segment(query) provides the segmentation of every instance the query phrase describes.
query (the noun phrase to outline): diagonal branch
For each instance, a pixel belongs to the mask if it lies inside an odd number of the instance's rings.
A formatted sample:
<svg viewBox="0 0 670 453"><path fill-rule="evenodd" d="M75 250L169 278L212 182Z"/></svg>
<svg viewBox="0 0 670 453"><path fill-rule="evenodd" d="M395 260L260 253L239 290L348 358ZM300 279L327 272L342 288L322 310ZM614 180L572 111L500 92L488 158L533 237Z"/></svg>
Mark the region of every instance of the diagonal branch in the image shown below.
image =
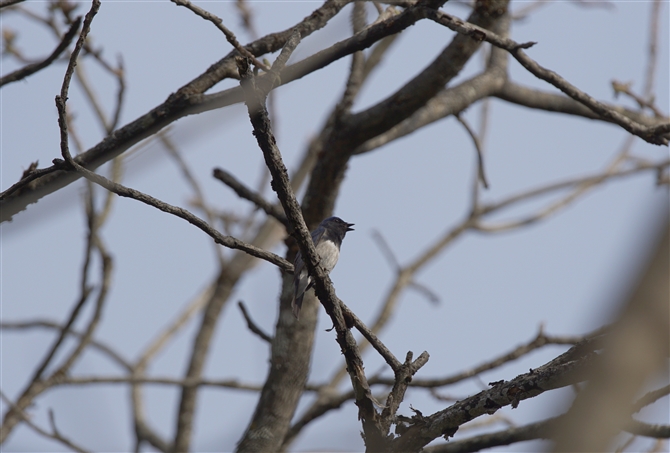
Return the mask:
<svg viewBox="0 0 670 453"><path fill-rule="evenodd" d="M316 293L334 324L337 334L337 339L347 362L359 409L359 415L362 420L368 448L382 445L383 435L377 423L378 417L363 368L363 364L355 340L347 328L340 303L335 293L328 275L321 265L308 229L303 219L300 207L291 188L285 166L273 135L265 106L265 96L257 90L255 81L246 60L238 59L242 87L245 92L246 102L255 135L273 179L271 185L276 192L292 227L308 271L314 276ZM240 452L253 448L246 437L239 445Z"/></svg>
<svg viewBox="0 0 670 453"><path fill-rule="evenodd" d="M84 334L74 330L66 328L60 324L46 319L42 320L38 320L18 322L4 322L0 323L0 329L5 330L24 330L38 328L50 329L65 333L79 339L83 337ZM96 349L108 357L118 365L128 371L132 368L129 362L111 347L98 341L93 340L89 342L91 348Z"/></svg>
<svg viewBox="0 0 670 453"><path fill-rule="evenodd" d="M567 352L544 365L525 374L519 376L510 381L502 381L491 383L491 388L456 403L448 408L426 417L418 414L410 418L402 417L400 426L396 429L401 435L394 442L393 451L411 452L419 451L427 444L436 438L453 436L460 426L469 421L486 414L493 414L505 406L517 407L521 400L534 397L547 391L581 382L586 379L598 355L593 352L600 342L588 340L576 345Z"/></svg>
<svg viewBox="0 0 670 453"><path fill-rule="evenodd" d="M17 4L22 2L26 0L3 0L1 1L0 2L0 9Z"/></svg>
<svg viewBox="0 0 670 453"><path fill-rule="evenodd" d="M273 338L262 330L253 320L249 314L243 302L239 300L238 305L240 309L250 331L255 334L264 341L271 344L273 342Z"/></svg>
<svg viewBox="0 0 670 453"><path fill-rule="evenodd" d="M252 53L241 45L235 36L223 23L222 19L215 15L193 4L188 0L172 0L176 5L183 6L190 10L200 17L213 23L219 30L223 32L228 41L239 53L252 61L254 65L266 71L270 70L265 64L256 59Z"/></svg>
<svg viewBox="0 0 670 453"><path fill-rule="evenodd" d="M491 433L487 433L426 448L425 453L462 453L478 451L498 446L509 445L519 442L538 439L550 439L553 432L564 418L565 414L545 420L518 427L511 427L507 429ZM653 425L637 421L631 420L625 430L632 434L649 437L666 438L670 435L670 428L666 425Z"/></svg>
<svg viewBox="0 0 670 453"><path fill-rule="evenodd" d="M76 158L77 162L86 168L94 169L120 155L134 145L149 137L176 120L192 113L192 107L202 104L200 95L223 79L237 73L233 59L236 51L213 65L205 72L181 88L164 102L142 116L116 131L98 144ZM38 170L10 187L0 195L0 222L11 220L12 216L43 197L68 185L81 177L79 173L64 171L60 165L54 165L45 169ZM325 26L350 0L327 0L324 4L293 27L278 33L270 34L251 43L245 47L256 56L280 50L296 29L304 37ZM238 87L238 97L230 103L241 102L242 94Z"/></svg>
<svg viewBox="0 0 670 453"><path fill-rule="evenodd" d="M602 103L575 87L557 73L541 66L521 50L530 47L536 43L518 43L508 38L502 38L494 33L472 24L468 24L457 18L442 12L430 10L427 17L459 33L466 34L480 40L484 40L496 46L509 51L519 63L535 76L553 85L570 97L584 105L601 117L617 124L632 134L636 135L650 143L660 145L668 145L668 139L661 135L669 130L647 127L637 123Z"/></svg>
<svg viewBox="0 0 670 453"><path fill-rule="evenodd" d="M270 262L286 272L293 272L293 265L279 256L275 254L240 240L231 236L227 236L222 234L202 219L196 216L185 209L171 205L134 189L129 188L114 182L83 167L78 164L72 159L70 162L75 168L79 172L85 177L95 183L120 196L134 199L165 212L181 218L192 224L210 236L217 243L229 248L240 250L254 257Z"/></svg>
<svg viewBox="0 0 670 453"><path fill-rule="evenodd" d="M535 338L525 344L519 346L507 353L467 370L446 377L433 379L416 379L412 381L411 386L413 387L432 388L450 385L473 377L487 371L492 370L526 355L535 350L543 347L547 345L573 345L584 340L585 337L564 337L550 336L544 333L542 326ZM393 381L389 379L379 378L371 380L371 384L378 384L393 385ZM585 336L588 338L594 336L594 333Z"/></svg>
<svg viewBox="0 0 670 453"><path fill-rule="evenodd" d="M63 51L69 46L76 35L81 23L81 17L77 17L73 22L57 47L47 58L42 61L28 65L0 78L0 86L23 79L45 68L58 58Z"/></svg>
<svg viewBox="0 0 670 453"><path fill-rule="evenodd" d="M267 214L273 217L286 226L289 226L284 212L279 207L270 203L259 194L250 189L228 172L220 168L215 168L213 171L213 176L231 188L239 197L250 201Z"/></svg>
<svg viewBox="0 0 670 453"><path fill-rule="evenodd" d="M70 449L79 453L88 453L88 451L74 443L54 429L50 433L37 425L32 421L30 416L8 398L5 395L1 390L0 392L0 398L9 406L11 410L16 412L22 421L26 423L30 428L45 438L51 439L62 444ZM52 423L52 428L56 425Z"/></svg>
<svg viewBox="0 0 670 453"><path fill-rule="evenodd" d="M480 140L476 133L474 131L469 125L466 120L462 118L460 114L456 114L455 117L459 123L463 126L468 134L471 138L475 147L477 158L478 177L482 185L488 190L489 186L485 173L484 168L484 161L483 152Z"/></svg>

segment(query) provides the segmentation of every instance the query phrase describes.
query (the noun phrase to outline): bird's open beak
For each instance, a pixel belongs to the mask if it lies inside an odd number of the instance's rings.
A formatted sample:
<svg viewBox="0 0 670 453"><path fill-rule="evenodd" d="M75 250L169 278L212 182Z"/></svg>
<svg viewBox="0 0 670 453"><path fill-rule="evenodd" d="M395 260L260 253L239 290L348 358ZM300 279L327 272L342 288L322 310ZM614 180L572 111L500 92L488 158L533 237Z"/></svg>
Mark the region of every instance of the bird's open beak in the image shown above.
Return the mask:
<svg viewBox="0 0 670 453"><path fill-rule="evenodd" d="M352 228L350 228L356 224L349 224L348 222L347 226L347 230L345 231L354 231L354 229Z"/></svg>

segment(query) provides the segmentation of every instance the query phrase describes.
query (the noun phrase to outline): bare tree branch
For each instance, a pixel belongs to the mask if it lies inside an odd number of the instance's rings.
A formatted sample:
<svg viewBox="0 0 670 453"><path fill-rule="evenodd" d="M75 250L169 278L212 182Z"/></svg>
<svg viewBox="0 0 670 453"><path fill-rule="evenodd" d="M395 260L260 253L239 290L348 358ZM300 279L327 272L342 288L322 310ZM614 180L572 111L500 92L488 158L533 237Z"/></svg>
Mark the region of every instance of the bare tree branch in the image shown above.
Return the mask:
<svg viewBox="0 0 670 453"><path fill-rule="evenodd" d="M393 451L420 451L422 447L438 437L451 437L461 425L468 421L485 414L492 414L508 404L515 408L522 400L536 396L546 391L567 386L585 380L597 356L593 351L593 340L587 340L587 342L578 344L562 355L542 366L512 380L491 383L492 388L474 395L430 416L423 416L419 413L411 418L401 417L399 421L407 426L396 430L401 436L393 442Z"/></svg>
<svg viewBox="0 0 670 453"><path fill-rule="evenodd" d="M72 442L72 441L62 435L53 428L51 433L41 428L31 421L30 417L25 413L23 409L14 404L0 389L0 396L10 408L10 411L14 411L20 418L27 425L33 430L45 438L51 439L71 449L80 453L88 453L88 451Z"/></svg>
<svg viewBox="0 0 670 453"><path fill-rule="evenodd" d="M530 88L524 87L515 83L508 81L494 96L512 103L535 109L545 110L551 112L557 112L584 117L591 119L602 119L603 121L612 122L607 118L602 118L585 106L571 98L561 94L556 94ZM618 106L607 106L612 110L616 111L637 123L650 127L656 126L662 124L662 120L657 118L643 115L638 112Z"/></svg>
<svg viewBox="0 0 670 453"><path fill-rule="evenodd" d="M460 124L461 123L466 130L466 131L473 141L477 156L478 170L478 177L484 187L488 189L489 187L485 174L484 167L483 157L483 153L481 145L479 139L475 133L470 127L468 123L458 114L454 115Z"/></svg>
<svg viewBox="0 0 670 453"><path fill-rule="evenodd" d="M293 265L277 255L273 253L259 248L251 244L246 243L230 236L224 236L203 220L184 209L170 205L141 192L111 181L80 166L73 160L71 160L78 172L85 173L85 177L120 196L135 199L163 211L181 218L187 221L200 229L214 239L215 242L229 248L243 251L248 254L255 257L269 262L288 272L293 272Z"/></svg>
<svg viewBox="0 0 670 453"><path fill-rule="evenodd" d="M636 401L633 405L632 413L639 412L643 408L653 403L659 399L669 394L670 394L670 384L663 387L653 391L649 392Z"/></svg>
<svg viewBox="0 0 670 453"><path fill-rule="evenodd" d="M167 377L106 376L76 376L64 378L58 385L69 385L73 386L86 385L115 384L141 384L171 386L190 387L215 387L236 389L255 392L260 391L262 387L258 385L243 383L235 379L220 380L206 379L194 379L188 378L182 379Z"/></svg>
<svg viewBox="0 0 670 453"><path fill-rule="evenodd" d="M67 329L59 324L55 322L47 320L33 320L35 321L12 322L4 322L0 323L0 329L7 330L24 330L38 328L45 328L59 331L80 339L82 338L84 334L71 329ZM96 349L108 357L118 365L127 370L131 370L131 366L130 363L111 347L105 344L95 340L91 340L89 344L91 348Z"/></svg>
<svg viewBox="0 0 670 453"><path fill-rule="evenodd" d="M249 330L255 334L260 338L268 343L272 343L273 339L267 334L260 329L251 318L243 302L239 300L238 305L247 323Z"/></svg>
<svg viewBox="0 0 670 453"><path fill-rule="evenodd" d="M472 452L503 445L508 445L519 442L537 439L545 439L549 438L552 428L555 424L558 418L557 417L519 427L513 427L500 431L480 435L465 439L451 441L447 443L425 448L426 453L459 453Z"/></svg>
<svg viewBox="0 0 670 453"><path fill-rule="evenodd" d="M547 345L574 345L589 338L602 334L604 330L600 329L586 336L570 336L566 337L545 335L541 325L537 336L530 341L501 356L486 362L472 369L463 371L443 378L428 379L414 378L409 385L413 387L430 389L432 394L435 388L454 384L479 375L479 374L499 367ZM334 378L327 387L319 389L318 399L301 417L290 429L287 439L293 439L305 427L313 421L331 410L336 409L349 400L354 398L353 391L338 393L330 390L330 386L337 382ZM380 385L391 386L395 385L396 380L373 375L369 380L369 385ZM459 397L449 400L454 401L464 399Z"/></svg>
<svg viewBox="0 0 670 453"><path fill-rule="evenodd" d="M223 23L222 19L211 13L193 4L188 0L172 0L175 4L185 7L204 19L213 23L219 30L223 32L228 41L239 53L252 61L254 65L266 71L270 70L265 64L257 60L252 53L241 45L235 36Z"/></svg>
<svg viewBox="0 0 670 453"><path fill-rule="evenodd" d="M0 3L0 9L17 4L22 2L26 0L2 0Z"/></svg>
<svg viewBox="0 0 670 453"><path fill-rule="evenodd" d="M47 67L63 53L69 46L76 35L81 23L81 17L77 17L54 51L45 59L39 62L28 65L4 76L0 77L0 86L23 79ZM0 7L9 6L7 2L3 2Z"/></svg>
<svg viewBox="0 0 670 453"><path fill-rule="evenodd" d="M513 427L500 431L480 435L460 440L451 441L447 443L425 448L425 453L462 453L480 451L484 449L505 445L510 445L519 442L538 439L550 439L552 433L556 426L566 415L563 415L519 427ZM652 425L636 421L632 421L626 430L637 435L649 437L670 437L670 427L659 425Z"/></svg>
<svg viewBox="0 0 670 453"><path fill-rule="evenodd" d="M650 143L660 145L668 145L668 139L660 135L668 131L651 128L635 123L625 116L601 103L572 85L558 74L541 66L525 54L522 49L531 47L534 43L524 43L520 44L508 38L502 38L475 25L465 23L459 19L442 12L432 11L428 14L429 18L455 31L475 37L507 50L530 72L537 77L550 83L570 97L586 106L598 115L617 124L632 134L636 135Z"/></svg>
<svg viewBox="0 0 670 453"><path fill-rule="evenodd" d="M222 59L211 67L204 73L178 90L163 103L141 117L118 130L115 133L81 155L77 157L77 162L86 168L93 169L118 156L137 143L152 135L177 119L192 113L191 107L201 104L201 100L198 96L224 78L237 74L233 58L236 52ZM46 169L38 170L29 177L18 182L0 194L0 222L4 222L42 197L67 185L81 177L77 172L63 172L61 166L57 164ZM282 32L269 35L253 42L245 47L256 56L279 50L296 29L304 37L321 28L351 0L327 0L324 4L298 24ZM242 92L238 89L236 103L242 100Z"/></svg>
<svg viewBox="0 0 670 453"><path fill-rule="evenodd" d="M300 40L325 24L351 0L329 0L293 28L265 36L243 47L217 17L186 0L172 0L215 24L236 48L150 112L115 132L124 99L125 84L122 61L116 66L102 57L102 49L84 40L97 6L94 2L69 62L57 102L62 159L55 159L52 167L40 170L34 161L19 181L0 195L1 222L35 200L82 176L86 185L85 202L89 233L81 273L80 297L63 323L49 326L59 334L17 401L4 416L0 444L42 393L58 386L119 385L130 390L136 453L151 448L167 453L192 450L200 397L204 387L259 392L256 410L237 448L241 451L285 451L308 424L351 400L357 405L367 451L418 451L428 442L480 423L480 416L571 383L581 397L589 371L601 360L592 352L603 347L606 335L592 336L543 367L508 382L485 384L479 376L548 344L574 344L583 338L547 336L541 329L533 339L495 358L472 360L477 366L447 375L445 370L430 378L413 378L428 359L426 351L415 360L410 350L401 362L383 342L381 332L394 316L405 289L414 289L434 301L440 295L415 280L417 274L469 231L491 232L527 226L580 199L590 189L620 177L652 171L658 184L666 183L670 160L649 158L631 151L636 135L627 134L623 149L608 167L595 173L527 189L492 202L483 202L478 181L487 184L483 169L483 140L491 96L521 105L609 122L659 141L670 139L670 124L655 105L652 90L657 54L657 19L652 18L645 91L639 96L628 85L620 89L639 103L639 111L597 102L530 58L520 49L531 46L510 40L507 0L454 0L471 11L467 22L437 10L444 0L407 1L386 7L358 1L350 7L353 35L287 67L286 63ZM457 116L476 145L478 164L472 182L472 204L464 217L430 242L407 264L401 266L383 239L378 240L396 274L369 327L338 298L316 255L308 230L332 212L354 155L369 152L451 114ZM212 237L219 260L215 276L204 291L183 307L174 320L159 330L133 363L93 340L110 285L111 260L98 231L109 215L116 194L136 199L188 221ZM93 170L151 134L165 140L161 129L182 117L245 101L267 168L257 188L217 168L213 174L251 203L241 214L230 208L211 208L185 160L164 141L195 195L188 204L205 212L205 219L119 184L121 163L117 157L107 179ZM265 381L204 378L216 331L238 284L261 257L278 266L282 285L277 305L265 308L278 311L274 331L266 333L255 324L241 301L239 306L250 330L271 345L268 372ZM309 145L291 181L276 142L266 105L273 90L350 55L352 59L342 95ZM399 32L428 18L457 32L426 68L414 68L416 76L371 106L357 112L351 111L365 82ZM344 359L336 361L331 379L307 384L318 317L322 312L317 297L328 314ZM410 386L429 391L437 400L449 400L435 389L471 378L484 392L470 397L460 395L452 406L428 417L410 405L413 417L400 415L399 409ZM107 137L87 152L66 101L72 74L76 76ZM143 394L148 386L163 386L181 393L170 440L163 436L164 427L153 427ZM186 354L186 370L173 376L152 376L150 372L158 352L177 339L188 321L198 317ZM117 100L110 121L82 65L76 67L79 53L90 56L118 80ZM311 291L299 322L290 313L292 259L299 248L315 281L316 298ZM62 24L72 29L76 5L66 1L55 4L42 14L20 6L12 9L39 22L63 40ZM449 443L446 448L470 448L547 433L545 422ZM118 375L69 375L82 352L98 348L123 368ZM529 71L571 94L550 94L511 83L506 66L512 56L527 62ZM637 422L629 412L620 417L619 432L629 430L635 436L668 436L670 426ZM489 224L500 211L549 195L552 201L522 217ZM448 86L481 46L480 73L454 86ZM280 49L281 54L264 74L251 73L250 60ZM482 99L481 124L477 133L461 117L463 110ZM384 361L379 370L366 376L362 353L371 345ZM643 408L669 392L667 385L640 398L629 410ZM212 94L203 94L224 78L242 79L239 86ZM97 299L88 320L80 320L87 298ZM294 196L309 175L302 208ZM103 270L95 287L89 280L99 261ZM380 16L370 25L366 17L374 5ZM29 323L0 323L0 327L38 327ZM277 193L278 203L267 200L267 185ZM287 245L285 259L268 251ZM52 436L62 437L50 412ZM80 334L72 330L74 322L86 321ZM297 406L305 408L291 427ZM239 250L227 254L216 243ZM352 386L340 386L348 375ZM21 51L7 51L21 60ZM658 15L659 1L651 9ZM73 349L62 351L73 340Z"/></svg>
<svg viewBox="0 0 670 453"><path fill-rule="evenodd" d="M283 224L283 225L289 227L284 212L276 205L270 203L257 193L248 188L230 173L220 168L215 168L213 171L213 176L234 190L236 194L242 198L250 201L267 214L273 217Z"/></svg>
<svg viewBox="0 0 670 453"><path fill-rule="evenodd" d="M414 387L432 388L445 386L454 384L473 377L490 370L498 368L505 364L518 359L537 349L541 348L547 345L574 345L587 338L594 336L593 333L583 337L579 336L567 337L549 336L545 334L541 326L536 337L527 343L519 346L511 351L475 367L443 378L430 379L420 378L414 379L410 385ZM388 379L379 378L371 380L371 384L377 384L392 385L392 381Z"/></svg>
<svg viewBox="0 0 670 453"><path fill-rule="evenodd" d="M345 355L352 377L352 384L357 395L357 403L368 442L375 444L379 435L374 426L374 421L376 414L367 381L363 371L362 361L357 352L357 346L346 325L341 309L339 301L335 295L329 278L324 269L320 266L318 257L308 229L303 220L300 208L290 186L287 173L272 133L264 104L265 98L256 88L256 84L245 60L239 59L238 63L247 105L255 135L273 179L272 186L277 193L289 221L293 227L308 270L315 277L317 294L335 325L338 341ZM273 449L267 444L268 438L262 439L246 436L239 444L239 451L266 449ZM284 429L288 428L287 421L283 421ZM275 438L284 436L271 436Z"/></svg>

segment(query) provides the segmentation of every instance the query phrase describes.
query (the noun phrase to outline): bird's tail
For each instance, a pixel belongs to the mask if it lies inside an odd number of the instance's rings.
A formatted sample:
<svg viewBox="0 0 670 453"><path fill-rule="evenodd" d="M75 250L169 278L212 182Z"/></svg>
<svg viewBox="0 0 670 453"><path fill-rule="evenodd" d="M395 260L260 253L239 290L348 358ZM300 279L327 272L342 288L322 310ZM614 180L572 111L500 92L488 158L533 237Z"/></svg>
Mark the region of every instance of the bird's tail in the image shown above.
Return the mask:
<svg viewBox="0 0 670 453"><path fill-rule="evenodd" d="M295 318L299 320L299 315L302 305L304 296L304 292L301 294L293 298L291 306L292 306L292 312Z"/></svg>

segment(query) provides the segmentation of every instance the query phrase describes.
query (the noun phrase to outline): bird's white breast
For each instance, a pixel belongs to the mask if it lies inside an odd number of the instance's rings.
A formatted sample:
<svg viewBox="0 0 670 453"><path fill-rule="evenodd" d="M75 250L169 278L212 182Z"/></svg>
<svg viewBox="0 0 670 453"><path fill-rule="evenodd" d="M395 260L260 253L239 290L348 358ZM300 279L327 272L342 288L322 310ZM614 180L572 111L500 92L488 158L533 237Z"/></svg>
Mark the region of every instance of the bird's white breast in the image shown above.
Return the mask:
<svg viewBox="0 0 670 453"><path fill-rule="evenodd" d="M328 241L323 241L317 245L316 250L319 255L321 259L321 264L327 272L330 272L335 266L339 258L339 250L337 246L331 241L327 240Z"/></svg>

